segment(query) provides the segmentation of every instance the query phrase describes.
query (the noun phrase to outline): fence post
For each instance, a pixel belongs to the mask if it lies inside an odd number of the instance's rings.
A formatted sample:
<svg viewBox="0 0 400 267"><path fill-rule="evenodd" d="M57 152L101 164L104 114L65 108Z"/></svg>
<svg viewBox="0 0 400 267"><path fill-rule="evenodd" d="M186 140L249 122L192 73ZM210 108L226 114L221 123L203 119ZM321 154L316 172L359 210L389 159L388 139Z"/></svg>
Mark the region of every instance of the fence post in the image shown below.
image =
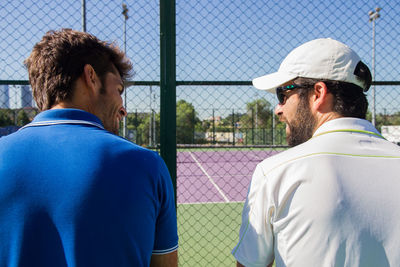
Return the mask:
<svg viewBox="0 0 400 267"><path fill-rule="evenodd" d="M214 108L212 111L212 120L213 118L212 127L213 130L212 131L212 141L213 139L212 143L215 144L215 117Z"/></svg>
<svg viewBox="0 0 400 267"><path fill-rule="evenodd" d="M263 138L263 144L266 144L266 133L265 128L262 128Z"/></svg>
<svg viewBox="0 0 400 267"><path fill-rule="evenodd" d="M195 121L196 123L195 116L195 110L193 107L192 113L192 117L193 131L193 135L192 144L195 144Z"/></svg>
<svg viewBox="0 0 400 267"><path fill-rule="evenodd" d="M176 28L175 23L176 19L175 4L175 0L160 0L160 132L162 133L160 136L160 153L166 164L170 173L175 193L175 204L176 202L176 180L177 176L176 157L177 153L176 146Z"/></svg>
<svg viewBox="0 0 400 267"><path fill-rule="evenodd" d="M256 144L254 142L254 108L252 108L251 111L251 124L252 140L252 145Z"/></svg>
<svg viewBox="0 0 400 267"><path fill-rule="evenodd" d="M271 109L272 123L272 145L275 145L275 118L274 109Z"/></svg>
<svg viewBox="0 0 400 267"><path fill-rule="evenodd" d="M134 122L135 130L135 143L140 145L141 144L140 141L138 130L137 125L138 127L138 116L137 109L135 109L135 118Z"/></svg>
<svg viewBox="0 0 400 267"><path fill-rule="evenodd" d="M85 32L86 32L86 2L87 1L83 0L81 2L81 9L82 7L81 13L82 27L82 31Z"/></svg>
<svg viewBox="0 0 400 267"><path fill-rule="evenodd" d="M232 122L233 136L233 146L235 146L235 120L234 113L234 109L232 109Z"/></svg>

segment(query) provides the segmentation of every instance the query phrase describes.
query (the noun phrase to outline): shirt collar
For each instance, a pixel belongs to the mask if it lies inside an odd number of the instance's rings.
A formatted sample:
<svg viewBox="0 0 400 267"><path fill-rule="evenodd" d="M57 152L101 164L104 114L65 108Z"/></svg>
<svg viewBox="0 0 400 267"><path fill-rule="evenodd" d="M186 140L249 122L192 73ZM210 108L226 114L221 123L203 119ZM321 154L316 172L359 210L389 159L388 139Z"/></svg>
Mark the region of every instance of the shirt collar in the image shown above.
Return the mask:
<svg viewBox="0 0 400 267"><path fill-rule="evenodd" d="M26 128L26 127L47 125L62 124L87 124L95 126L104 129L103 125L100 119L96 116L92 114L82 110L78 109L64 108L66 109L57 109L47 110L40 113L36 116L32 122L21 128Z"/></svg>
<svg viewBox="0 0 400 267"><path fill-rule="evenodd" d="M355 132L368 134L383 138L373 125L369 121L362 119L355 118L351 118L345 117L347 118L340 118L331 120L325 123L318 128L313 135L314 137L328 133L333 132Z"/></svg>

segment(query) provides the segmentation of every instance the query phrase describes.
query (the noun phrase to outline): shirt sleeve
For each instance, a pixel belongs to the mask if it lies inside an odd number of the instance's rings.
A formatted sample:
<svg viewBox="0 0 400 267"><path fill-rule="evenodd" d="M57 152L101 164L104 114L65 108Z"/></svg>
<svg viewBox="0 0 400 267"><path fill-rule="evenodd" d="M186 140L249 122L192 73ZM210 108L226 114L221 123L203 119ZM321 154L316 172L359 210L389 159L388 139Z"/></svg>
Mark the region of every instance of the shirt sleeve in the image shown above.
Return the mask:
<svg viewBox="0 0 400 267"><path fill-rule="evenodd" d="M248 267L253 266L260 266L264 267L271 263L274 259L274 238L270 217L272 209L268 197L268 191L266 187L266 178L263 173L262 168L258 165L253 175L244 206L242 214L242 222L239 233L239 240L232 252L233 256L242 264Z"/></svg>
<svg viewBox="0 0 400 267"><path fill-rule="evenodd" d="M169 174L168 170L163 160L159 157L159 174L160 176L158 189L159 209L158 215L156 223L154 246L152 254L166 254L177 250L178 246L177 222L176 213L174 193L171 178Z"/></svg>

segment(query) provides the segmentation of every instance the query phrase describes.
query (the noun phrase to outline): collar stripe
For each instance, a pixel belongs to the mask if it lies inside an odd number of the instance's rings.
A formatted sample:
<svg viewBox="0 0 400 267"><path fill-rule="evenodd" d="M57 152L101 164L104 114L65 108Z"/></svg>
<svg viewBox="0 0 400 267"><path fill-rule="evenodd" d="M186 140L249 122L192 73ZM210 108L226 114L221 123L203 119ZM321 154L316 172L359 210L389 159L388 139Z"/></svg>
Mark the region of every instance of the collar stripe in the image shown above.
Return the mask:
<svg viewBox="0 0 400 267"><path fill-rule="evenodd" d="M94 126L104 130L104 127L100 124L98 123L81 120L52 120L48 121L45 121L33 122L26 125L20 128L19 130L21 130L28 127L45 126L53 125L66 124L81 124Z"/></svg>
<svg viewBox="0 0 400 267"><path fill-rule="evenodd" d="M341 132L352 132L365 134L374 135L383 139L386 139L383 136L377 133L369 131L362 130L348 129L341 129L339 130L334 130L323 132L320 133L313 136L312 138L322 135L330 133Z"/></svg>

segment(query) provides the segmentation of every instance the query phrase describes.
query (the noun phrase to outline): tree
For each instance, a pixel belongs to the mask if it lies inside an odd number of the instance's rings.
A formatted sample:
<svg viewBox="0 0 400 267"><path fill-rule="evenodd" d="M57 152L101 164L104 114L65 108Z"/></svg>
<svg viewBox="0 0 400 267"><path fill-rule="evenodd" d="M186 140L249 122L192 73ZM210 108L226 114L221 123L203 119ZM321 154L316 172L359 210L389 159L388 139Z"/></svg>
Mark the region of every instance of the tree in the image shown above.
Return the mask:
<svg viewBox="0 0 400 267"><path fill-rule="evenodd" d="M274 140L276 145L280 144L285 145L287 145L286 134L286 124L280 121L276 121L275 129L275 133Z"/></svg>
<svg viewBox="0 0 400 267"><path fill-rule="evenodd" d="M31 121L28 116L24 110L20 110L17 115L17 125L19 126L23 126L27 124Z"/></svg>
<svg viewBox="0 0 400 267"><path fill-rule="evenodd" d="M384 123L382 124L387 125L400 125L400 112L396 112L390 115L385 114L383 115L384 119L383 118Z"/></svg>
<svg viewBox="0 0 400 267"><path fill-rule="evenodd" d="M12 111L7 109L1 109L0 112L0 127L2 127L14 125L14 123L12 119Z"/></svg>
<svg viewBox="0 0 400 267"><path fill-rule="evenodd" d="M266 99L262 98L263 99L257 99L253 101L246 104L247 113L241 116L240 120L242 127L249 128L268 128L271 124L271 120L273 112L271 109L271 105Z"/></svg>
<svg viewBox="0 0 400 267"><path fill-rule="evenodd" d="M160 113L148 113L146 117L143 118L137 128L137 129L138 140L140 140L142 145L151 145L149 144L156 145L159 141L160 117ZM153 144L152 140L153 140L157 143ZM155 126L153 120L153 119L155 119Z"/></svg>
<svg viewBox="0 0 400 267"><path fill-rule="evenodd" d="M392 114L385 114L387 113L381 114L383 113L377 113L375 117L375 126L378 131L380 131L382 126L385 125L400 125L400 112L396 112ZM366 115L366 119L370 121L372 120L372 113L368 110Z"/></svg>
<svg viewBox="0 0 400 267"><path fill-rule="evenodd" d="M187 102L184 100L178 100L176 107L176 127L177 131L176 138L177 143L182 144L186 144L193 143L194 139L195 127L196 124L201 123L197 116L194 107L191 103Z"/></svg>
<svg viewBox="0 0 400 267"><path fill-rule="evenodd" d="M262 98L263 99L257 99L253 101L246 104L246 113L240 117L241 130L246 133L246 142L252 144L264 144L271 140L268 136L272 136L272 121L273 111L271 105L266 99Z"/></svg>
<svg viewBox="0 0 400 267"><path fill-rule="evenodd" d="M135 112L136 113L129 113L127 116L127 128L130 130L135 130L136 137L134 141L138 144L146 146L150 144L150 123L152 123L152 131L155 130L155 133L152 132L152 134L155 134L155 140L157 144L159 141L160 117L160 113L142 113L144 112L139 113ZM154 126L153 119L155 119L155 124Z"/></svg>
<svg viewBox="0 0 400 267"><path fill-rule="evenodd" d="M195 131L198 132L204 132L204 133L208 131L212 126L212 125L210 120L203 120L205 121L200 121L196 123L195 127Z"/></svg>

